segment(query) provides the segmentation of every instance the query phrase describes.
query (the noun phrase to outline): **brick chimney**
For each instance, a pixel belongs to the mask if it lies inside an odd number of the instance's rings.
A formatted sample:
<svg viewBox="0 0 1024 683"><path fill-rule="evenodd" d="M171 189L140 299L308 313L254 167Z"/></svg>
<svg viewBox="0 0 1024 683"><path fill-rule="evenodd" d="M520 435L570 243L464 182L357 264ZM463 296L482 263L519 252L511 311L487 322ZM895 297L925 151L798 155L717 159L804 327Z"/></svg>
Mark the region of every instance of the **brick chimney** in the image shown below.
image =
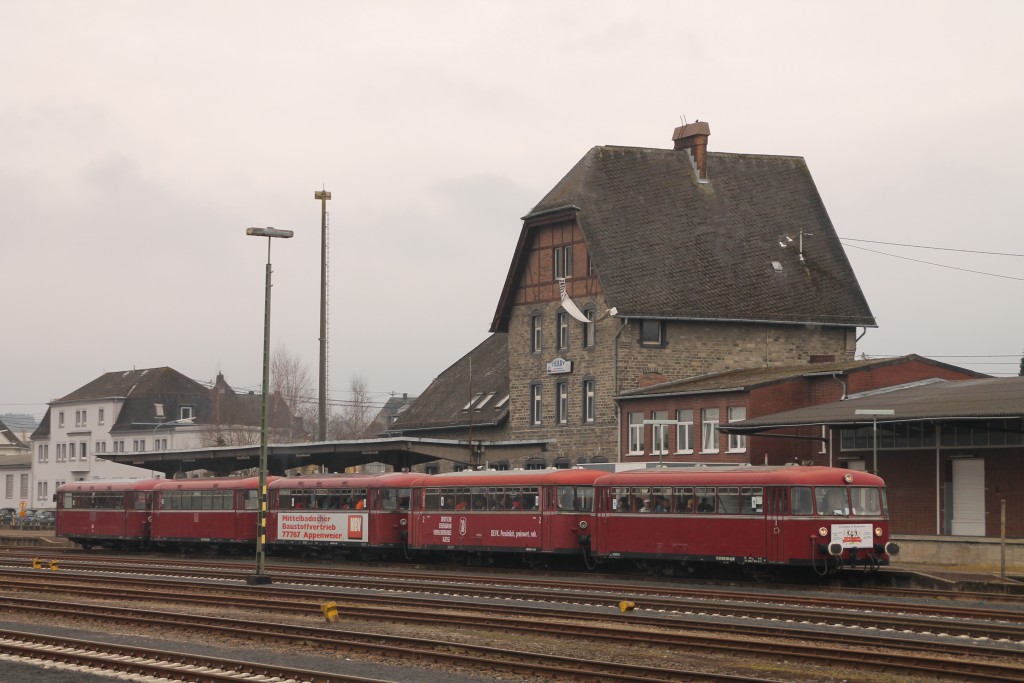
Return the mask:
<svg viewBox="0 0 1024 683"><path fill-rule="evenodd" d="M707 164L706 159L707 141L710 134L709 123L697 121L695 123L677 127L673 132L674 149L687 151L694 166L699 180L707 180Z"/></svg>

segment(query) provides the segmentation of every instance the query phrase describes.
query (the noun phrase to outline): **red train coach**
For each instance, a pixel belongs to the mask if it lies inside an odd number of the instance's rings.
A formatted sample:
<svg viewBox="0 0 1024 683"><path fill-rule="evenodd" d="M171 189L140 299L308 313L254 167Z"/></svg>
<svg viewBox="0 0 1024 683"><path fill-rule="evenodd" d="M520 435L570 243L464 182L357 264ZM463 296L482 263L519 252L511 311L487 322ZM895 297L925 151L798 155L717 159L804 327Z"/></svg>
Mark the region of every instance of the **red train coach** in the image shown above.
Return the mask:
<svg viewBox="0 0 1024 683"><path fill-rule="evenodd" d="M665 568L704 563L749 565L753 567L768 565L809 566L823 574L848 564L874 568L889 563L889 556L899 552L898 544L890 543L886 494L883 479L865 472L823 467L782 466L717 469L669 469L625 471L601 477L596 483L598 506L594 553L601 558L628 558Z"/></svg>
<svg viewBox="0 0 1024 683"><path fill-rule="evenodd" d="M240 549L255 545L258 510L259 477L237 478L169 479L154 486L152 520L152 541L159 546L185 546L201 545ZM278 478L269 476L268 483Z"/></svg>
<svg viewBox="0 0 1024 683"><path fill-rule="evenodd" d="M57 489L56 536L67 538L87 549L94 546L116 549L148 548L150 540L150 514L154 486L164 480L156 479L140 479L136 480L98 480L66 483Z"/></svg>
<svg viewBox="0 0 1024 683"><path fill-rule="evenodd" d="M281 478L269 485L268 543L275 549L282 550L357 552L362 555L391 552L405 547L407 539L407 528L412 482L422 478L423 474L401 473L376 474L328 474Z"/></svg>
<svg viewBox="0 0 1024 683"><path fill-rule="evenodd" d="M546 554L582 554L594 513L594 482L605 473L593 470L574 469L531 471L468 471L424 477L413 485L413 510L411 520L410 546L419 550L450 551L457 554L474 553L481 555L521 553L527 561Z"/></svg>

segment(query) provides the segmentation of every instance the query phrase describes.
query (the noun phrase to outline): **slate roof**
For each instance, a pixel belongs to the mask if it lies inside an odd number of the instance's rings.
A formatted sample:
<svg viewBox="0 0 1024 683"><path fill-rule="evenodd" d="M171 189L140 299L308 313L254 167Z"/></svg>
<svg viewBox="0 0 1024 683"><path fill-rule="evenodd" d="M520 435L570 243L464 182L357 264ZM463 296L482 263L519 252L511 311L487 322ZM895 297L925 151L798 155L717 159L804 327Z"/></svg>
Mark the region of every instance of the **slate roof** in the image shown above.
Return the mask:
<svg viewBox="0 0 1024 683"><path fill-rule="evenodd" d="M844 374L861 369L878 368L915 361L939 367L955 369L981 378L987 375L956 367L913 354L905 356L881 359L852 360L823 363L805 363L794 365L740 369L676 380L625 391L615 398L635 398L643 396L660 396L747 390L802 377L836 373Z"/></svg>
<svg viewBox="0 0 1024 683"><path fill-rule="evenodd" d="M135 394L145 395L160 394L177 394L187 396L209 392L208 388L169 367L162 367L149 369L109 372L52 403L59 403L83 400L99 400L113 398L128 398Z"/></svg>
<svg viewBox="0 0 1024 683"><path fill-rule="evenodd" d="M505 331L514 291L529 243L526 237L533 216L560 210L575 212L609 307L616 307L620 317L797 323L872 327L876 324L803 158L797 157L707 152L709 183L699 182L687 152L663 149L604 146L592 148L525 218L523 232L491 330ZM804 262L798 259L799 234L803 232ZM772 261L780 262L782 271L774 270Z"/></svg>
<svg viewBox="0 0 1024 683"><path fill-rule="evenodd" d="M10 445L21 448L27 448L27 445L23 443L13 431L6 425L2 419L0 419L0 438L10 443Z"/></svg>
<svg viewBox="0 0 1024 683"><path fill-rule="evenodd" d="M507 420L509 412L509 401L496 408L501 400L509 395L509 365L506 334L498 333L492 335L440 374L418 398L398 418L389 431L394 434L428 430L474 427L496 427ZM471 411L463 409L473 396L495 394L486 404ZM470 377L470 361L472 361L472 377Z"/></svg>
<svg viewBox="0 0 1024 683"><path fill-rule="evenodd" d="M947 381L941 380L925 385L896 390L867 392L855 398L778 413L720 426L722 432L755 432L781 427L839 424L855 425L872 424L871 415L857 415L855 410L894 410L894 415L875 416L879 423L924 420L1006 419L1024 417L1024 377L992 378Z"/></svg>
<svg viewBox="0 0 1024 683"><path fill-rule="evenodd" d="M404 412L414 403L417 397L411 397L406 394L400 396L394 395L389 397L370 425L367 429L367 434L372 435L383 434L388 432L393 421Z"/></svg>

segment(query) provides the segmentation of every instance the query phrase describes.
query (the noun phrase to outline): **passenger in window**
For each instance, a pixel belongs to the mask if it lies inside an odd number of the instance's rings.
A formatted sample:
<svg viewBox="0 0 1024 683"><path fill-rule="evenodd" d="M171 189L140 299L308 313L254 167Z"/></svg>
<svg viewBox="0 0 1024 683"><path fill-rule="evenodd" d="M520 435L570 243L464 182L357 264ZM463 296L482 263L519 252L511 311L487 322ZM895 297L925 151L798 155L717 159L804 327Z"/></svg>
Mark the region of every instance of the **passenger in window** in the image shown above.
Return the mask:
<svg viewBox="0 0 1024 683"><path fill-rule="evenodd" d="M714 511L714 507L707 497L702 497L698 506L697 511L703 513L708 513Z"/></svg>
<svg viewBox="0 0 1024 683"><path fill-rule="evenodd" d="M456 507L455 505L455 510L460 511L465 510L469 507L465 498L460 496L457 500Z"/></svg>
<svg viewBox="0 0 1024 683"><path fill-rule="evenodd" d="M642 512L649 512L651 511L650 502L649 500L644 500L641 507L639 511Z"/></svg>
<svg viewBox="0 0 1024 683"><path fill-rule="evenodd" d="M628 496L624 496L619 499L617 511L622 512L629 511L629 500Z"/></svg>
<svg viewBox="0 0 1024 683"><path fill-rule="evenodd" d="M665 497L659 496L655 499L654 508L654 512L665 512L669 511L669 504Z"/></svg>

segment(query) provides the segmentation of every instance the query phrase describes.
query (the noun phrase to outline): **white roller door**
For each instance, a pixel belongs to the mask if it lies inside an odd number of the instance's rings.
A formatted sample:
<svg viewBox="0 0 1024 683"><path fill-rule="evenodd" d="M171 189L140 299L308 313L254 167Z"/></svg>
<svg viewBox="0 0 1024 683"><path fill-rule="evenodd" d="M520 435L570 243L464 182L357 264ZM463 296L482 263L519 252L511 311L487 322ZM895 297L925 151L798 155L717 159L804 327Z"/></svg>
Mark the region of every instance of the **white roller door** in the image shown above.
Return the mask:
<svg viewBox="0 0 1024 683"><path fill-rule="evenodd" d="M985 536L984 475L984 460L975 458L953 460L953 504L952 535Z"/></svg>

